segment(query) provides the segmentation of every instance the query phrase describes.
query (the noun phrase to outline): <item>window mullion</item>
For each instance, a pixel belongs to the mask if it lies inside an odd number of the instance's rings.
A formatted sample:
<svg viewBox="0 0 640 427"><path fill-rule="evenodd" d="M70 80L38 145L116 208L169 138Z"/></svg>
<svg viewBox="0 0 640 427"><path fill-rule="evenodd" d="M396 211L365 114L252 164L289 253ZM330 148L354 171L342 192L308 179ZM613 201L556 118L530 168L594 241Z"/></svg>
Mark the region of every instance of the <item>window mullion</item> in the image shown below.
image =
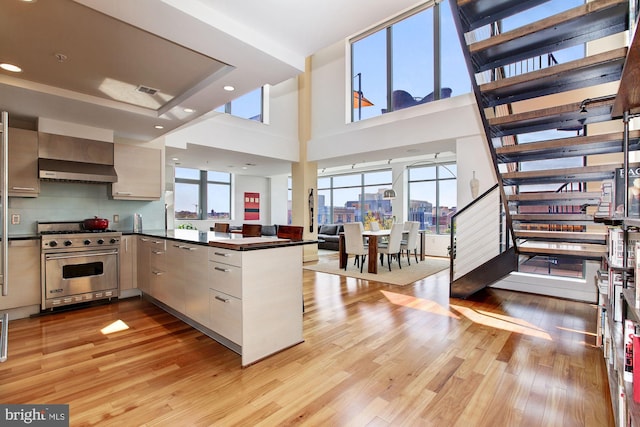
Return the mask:
<svg viewBox="0 0 640 427"><path fill-rule="evenodd" d="M434 100L439 100L441 92L441 69L440 65L441 59L441 50L440 41L441 37L440 24L440 12L441 8L439 3L436 3L434 7L433 20L434 44L434 59L433 64L434 70Z"/></svg>
<svg viewBox="0 0 640 427"><path fill-rule="evenodd" d="M388 26L386 32L386 40L387 44L386 49L387 53L386 57L387 77L387 82L386 86L387 92L387 111L393 111L392 101L393 83L393 74L392 59L393 55L392 40L392 27Z"/></svg>
<svg viewBox="0 0 640 427"><path fill-rule="evenodd" d="M208 209L207 194L207 171L201 170L200 172L199 195L199 200L200 206L198 214L198 218L202 220L206 218L206 209Z"/></svg>

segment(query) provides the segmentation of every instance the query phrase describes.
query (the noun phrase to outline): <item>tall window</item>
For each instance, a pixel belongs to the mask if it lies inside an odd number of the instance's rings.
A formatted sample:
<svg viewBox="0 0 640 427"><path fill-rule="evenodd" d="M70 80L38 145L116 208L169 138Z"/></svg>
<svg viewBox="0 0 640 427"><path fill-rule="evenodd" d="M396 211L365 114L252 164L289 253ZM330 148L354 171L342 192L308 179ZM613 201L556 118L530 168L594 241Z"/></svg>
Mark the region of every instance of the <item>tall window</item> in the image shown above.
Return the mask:
<svg viewBox="0 0 640 427"><path fill-rule="evenodd" d="M218 112L230 114L245 119L263 122L263 88L259 88L255 90L237 98L215 109Z"/></svg>
<svg viewBox="0 0 640 427"><path fill-rule="evenodd" d="M405 108L469 92L471 87L470 81L448 2L444 2L432 7L420 9L400 17L384 26L351 41L351 47L353 103L352 122Z"/></svg>
<svg viewBox="0 0 640 427"><path fill-rule="evenodd" d="M408 219L412 221L417 221L421 223L421 228L436 234L450 234L451 218L457 211L457 168L455 164L438 164L440 165L417 166L409 168L409 186Z"/></svg>
<svg viewBox="0 0 640 427"><path fill-rule="evenodd" d="M175 168L175 192L174 199L176 219L230 219L231 195L231 175L227 173L184 168Z"/></svg>
<svg viewBox="0 0 640 427"><path fill-rule="evenodd" d="M367 229L371 221L376 221L384 225L389 225L392 221L391 201L383 198L384 190L390 189L392 181L392 174L389 170L339 175L318 178L317 224L356 222L361 221Z"/></svg>

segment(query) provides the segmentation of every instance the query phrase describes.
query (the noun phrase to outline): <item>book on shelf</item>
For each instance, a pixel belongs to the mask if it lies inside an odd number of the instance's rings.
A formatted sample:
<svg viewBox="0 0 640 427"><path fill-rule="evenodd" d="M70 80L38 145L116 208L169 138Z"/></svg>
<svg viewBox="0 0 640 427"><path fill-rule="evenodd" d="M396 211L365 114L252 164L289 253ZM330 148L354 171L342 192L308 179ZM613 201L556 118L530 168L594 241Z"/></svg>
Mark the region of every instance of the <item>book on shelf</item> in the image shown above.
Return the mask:
<svg viewBox="0 0 640 427"><path fill-rule="evenodd" d="M633 390L633 399L635 402L640 403L640 369L636 369L633 374L633 381L634 385ZM634 334L633 341L633 360L634 366L640 366L640 336Z"/></svg>
<svg viewBox="0 0 640 427"><path fill-rule="evenodd" d="M627 197L628 209L627 217L640 218L640 163L628 164L628 184L627 188L624 188L625 173L623 168L617 168L615 174L615 181L614 200L615 207L614 212L614 216L624 216L624 198Z"/></svg>
<svg viewBox="0 0 640 427"><path fill-rule="evenodd" d="M623 334L624 356L623 380L629 382L633 382L634 376L634 364L633 341L635 334L635 323L629 319L625 319L624 322Z"/></svg>
<svg viewBox="0 0 640 427"><path fill-rule="evenodd" d="M612 267L623 267L624 245L624 230L617 228L609 228L608 235L608 251L609 265ZM640 243L640 231L627 231L627 266L631 268L635 266L636 252L636 246L639 241Z"/></svg>
<svg viewBox="0 0 640 427"><path fill-rule="evenodd" d="M596 217L609 218L614 216L615 212L615 207L614 203L615 197L615 186L613 180L606 180L602 182L601 189L601 193L598 206L596 211L594 215Z"/></svg>

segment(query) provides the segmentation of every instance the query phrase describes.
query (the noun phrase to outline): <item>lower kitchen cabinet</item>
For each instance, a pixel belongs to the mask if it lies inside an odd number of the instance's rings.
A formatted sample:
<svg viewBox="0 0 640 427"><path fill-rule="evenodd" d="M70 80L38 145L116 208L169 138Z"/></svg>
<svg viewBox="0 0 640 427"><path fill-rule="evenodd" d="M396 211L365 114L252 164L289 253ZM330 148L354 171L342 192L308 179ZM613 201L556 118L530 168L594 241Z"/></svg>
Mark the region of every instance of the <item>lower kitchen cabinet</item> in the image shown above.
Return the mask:
<svg viewBox="0 0 640 427"><path fill-rule="evenodd" d="M242 356L242 365L246 366L277 352L302 342L302 245L268 247L247 251L185 243L178 240L140 236L138 240L138 287L161 306Z"/></svg>
<svg viewBox="0 0 640 427"><path fill-rule="evenodd" d="M209 289L209 277L207 268L208 258L208 247L199 245L181 244L181 270L184 281L184 312L188 317L205 326L209 327L209 302L206 296Z"/></svg>
<svg viewBox="0 0 640 427"><path fill-rule="evenodd" d="M0 310L4 310L37 305L41 305L40 262L40 239L28 239L26 240L9 240L8 267L8 296L0 297Z"/></svg>
<svg viewBox="0 0 640 427"><path fill-rule="evenodd" d="M119 277L120 291L127 291L136 288L137 276L137 257L136 246L137 240L136 236L128 235L123 235L121 238L121 242L119 254L119 265L120 273Z"/></svg>
<svg viewBox="0 0 640 427"><path fill-rule="evenodd" d="M211 329L232 342L239 345L242 358L242 365L246 366L272 354L303 341L302 326L302 246L285 246L246 251L238 251L213 247L209 249L210 292L209 297L211 311L210 315Z"/></svg>
<svg viewBox="0 0 640 427"><path fill-rule="evenodd" d="M210 304L210 329L221 335L236 344L242 346L242 300L237 298L212 289L210 292L209 306Z"/></svg>

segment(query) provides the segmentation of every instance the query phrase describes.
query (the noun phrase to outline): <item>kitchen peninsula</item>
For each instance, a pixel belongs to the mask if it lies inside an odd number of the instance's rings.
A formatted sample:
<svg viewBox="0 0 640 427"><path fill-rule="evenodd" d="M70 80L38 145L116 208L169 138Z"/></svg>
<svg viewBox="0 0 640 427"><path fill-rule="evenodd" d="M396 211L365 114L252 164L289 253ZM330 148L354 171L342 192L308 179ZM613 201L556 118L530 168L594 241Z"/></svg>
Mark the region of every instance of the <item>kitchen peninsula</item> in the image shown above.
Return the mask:
<svg viewBox="0 0 640 427"><path fill-rule="evenodd" d="M159 306L242 356L242 366L246 366L303 341L302 326L302 245L315 242L295 241L273 237L245 237L226 233L200 232L196 230L160 230L137 233L137 283L144 296Z"/></svg>

